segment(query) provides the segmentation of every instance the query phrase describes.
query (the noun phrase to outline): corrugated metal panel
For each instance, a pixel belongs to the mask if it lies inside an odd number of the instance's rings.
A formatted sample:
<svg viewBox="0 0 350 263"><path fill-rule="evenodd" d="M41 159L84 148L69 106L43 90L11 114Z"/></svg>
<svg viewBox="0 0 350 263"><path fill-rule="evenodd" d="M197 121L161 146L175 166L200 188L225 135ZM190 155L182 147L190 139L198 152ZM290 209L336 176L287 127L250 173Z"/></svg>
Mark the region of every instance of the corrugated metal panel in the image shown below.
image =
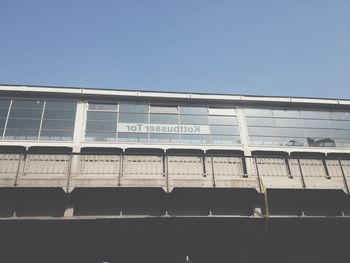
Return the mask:
<svg viewBox="0 0 350 263"><path fill-rule="evenodd" d="M288 169L286 165L285 160L282 158L258 158L256 159L259 171L259 175L262 176L278 176L287 177L288 175Z"/></svg>
<svg viewBox="0 0 350 263"><path fill-rule="evenodd" d="M212 166L212 159L209 155L209 157L206 157L206 174L212 176L213 174L213 169L214 167L214 172L215 176L240 176L240 177L244 174L243 167L242 158L236 157L213 157L213 167Z"/></svg>
<svg viewBox="0 0 350 263"><path fill-rule="evenodd" d="M16 175L18 170L18 166L20 165L20 159L21 161L22 155L20 154L0 154L0 176L14 176Z"/></svg>
<svg viewBox="0 0 350 263"><path fill-rule="evenodd" d="M114 176L119 176L120 156L118 155L82 155L80 156L80 160L79 171L80 175L93 176L109 176L113 175Z"/></svg>
<svg viewBox="0 0 350 263"><path fill-rule="evenodd" d="M178 176L191 176L202 177L204 173L203 172L203 165L202 158L199 156L168 156L168 168L169 176L173 175Z"/></svg>
<svg viewBox="0 0 350 263"><path fill-rule="evenodd" d="M123 161L124 159L123 168L123 176L162 176L163 174L163 167L162 156L155 156L135 155L125 155Z"/></svg>
<svg viewBox="0 0 350 263"><path fill-rule="evenodd" d="M300 163L304 178L305 177L327 177L326 171L324 166L322 160L314 159L300 159Z"/></svg>
<svg viewBox="0 0 350 263"><path fill-rule="evenodd" d="M22 176L35 176L39 175L48 176L52 175L57 176L67 176L69 171L70 163L70 155L62 155L40 154L33 154L27 156L24 175Z"/></svg>

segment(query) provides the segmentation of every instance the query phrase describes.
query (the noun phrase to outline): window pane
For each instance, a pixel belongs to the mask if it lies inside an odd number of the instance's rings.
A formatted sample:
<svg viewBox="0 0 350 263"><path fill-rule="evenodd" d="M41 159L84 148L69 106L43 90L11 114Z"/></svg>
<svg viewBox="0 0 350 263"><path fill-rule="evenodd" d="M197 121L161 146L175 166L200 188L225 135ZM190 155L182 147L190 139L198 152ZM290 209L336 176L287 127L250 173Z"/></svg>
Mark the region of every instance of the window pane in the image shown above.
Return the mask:
<svg viewBox="0 0 350 263"><path fill-rule="evenodd" d="M9 119L8 121L7 128L14 128L31 129L39 129L40 125L40 119Z"/></svg>
<svg viewBox="0 0 350 263"><path fill-rule="evenodd" d="M306 145L306 141L305 138L298 138L278 137L258 136L253 136L251 137L250 138L250 143L254 145L269 145L288 146L302 146Z"/></svg>
<svg viewBox="0 0 350 263"><path fill-rule="evenodd" d="M118 141L123 142L147 142L148 140L148 134L142 133L118 133Z"/></svg>
<svg viewBox="0 0 350 263"><path fill-rule="evenodd" d="M6 119L2 119L1 117L0 122L0 129L3 129L5 127ZM2 135L0 132L0 137Z"/></svg>
<svg viewBox="0 0 350 263"><path fill-rule="evenodd" d="M42 110L23 109L11 109L10 114L10 118L27 118L40 119L42 115Z"/></svg>
<svg viewBox="0 0 350 263"><path fill-rule="evenodd" d="M268 109L259 109L251 108L248 108L244 109L244 114L245 116L262 117L272 117L272 110Z"/></svg>
<svg viewBox="0 0 350 263"><path fill-rule="evenodd" d="M341 147L350 147L350 139L335 139L336 146Z"/></svg>
<svg viewBox="0 0 350 263"><path fill-rule="evenodd" d="M231 135L238 134L238 130L236 126L210 126L211 135L212 134L227 134Z"/></svg>
<svg viewBox="0 0 350 263"><path fill-rule="evenodd" d="M10 104L10 100L4 99L0 99L0 108L3 108L8 109Z"/></svg>
<svg viewBox="0 0 350 263"><path fill-rule="evenodd" d="M56 130L73 130L74 128L74 121L53 120L52 120L43 120L42 125L42 129L47 129L47 130L51 129Z"/></svg>
<svg viewBox="0 0 350 263"><path fill-rule="evenodd" d="M95 131L116 132L117 128L117 123L115 122L107 122L93 121L89 121L88 123L87 121L86 130L89 131Z"/></svg>
<svg viewBox="0 0 350 263"><path fill-rule="evenodd" d="M236 117L226 116L209 116L209 124L218 125L237 125L237 121Z"/></svg>
<svg viewBox="0 0 350 263"><path fill-rule="evenodd" d="M272 113L273 111L273 116L279 118L300 118L300 111L294 110L273 110Z"/></svg>
<svg viewBox="0 0 350 263"><path fill-rule="evenodd" d="M337 138L350 139L350 130L334 130L334 137Z"/></svg>
<svg viewBox="0 0 350 263"><path fill-rule="evenodd" d="M215 135L211 137L212 143L213 144L240 144L240 138L237 136L217 136Z"/></svg>
<svg viewBox="0 0 350 263"><path fill-rule="evenodd" d="M208 109L205 107L194 107L180 106L180 114L184 114L197 115L208 115Z"/></svg>
<svg viewBox="0 0 350 263"><path fill-rule="evenodd" d="M44 119L57 119L57 120L61 119L70 120L74 120L75 118L76 112L72 111L53 110L47 110L45 109L44 115Z"/></svg>
<svg viewBox="0 0 350 263"><path fill-rule="evenodd" d="M164 113L173 114L177 114L178 112L177 106L151 106L151 111L149 112L154 113Z"/></svg>
<svg viewBox="0 0 350 263"><path fill-rule="evenodd" d="M275 128L273 127L248 127L248 129L249 135L253 135L268 136L274 136L275 134Z"/></svg>
<svg viewBox="0 0 350 263"><path fill-rule="evenodd" d="M115 112L102 112L92 111L87 113L87 120L90 121L88 120L106 121L117 121L117 113Z"/></svg>
<svg viewBox="0 0 350 263"><path fill-rule="evenodd" d="M312 147L335 147L335 141L333 139L329 138L312 138L308 137L307 140L309 146Z"/></svg>
<svg viewBox="0 0 350 263"><path fill-rule="evenodd" d="M170 124L178 124L178 115L170 114L150 114L150 123Z"/></svg>
<svg viewBox="0 0 350 263"><path fill-rule="evenodd" d="M316 128L329 128L329 121L327 120L317 120L307 119L309 120L304 120L304 125L305 127Z"/></svg>
<svg viewBox="0 0 350 263"><path fill-rule="evenodd" d="M304 129L302 128L275 128L275 135L281 137L305 137ZM265 134L268 135L270 134Z"/></svg>
<svg viewBox="0 0 350 263"><path fill-rule="evenodd" d="M176 143L180 142L180 139L178 134L151 134L150 137L150 141L153 142L161 142Z"/></svg>
<svg viewBox="0 0 350 263"><path fill-rule="evenodd" d="M89 102L89 110L106 111L117 111L117 103L108 103L110 104L104 103L95 103Z"/></svg>
<svg viewBox="0 0 350 263"><path fill-rule="evenodd" d="M43 101L39 100L13 100L12 107L12 108L27 109L42 109L43 107Z"/></svg>
<svg viewBox="0 0 350 263"><path fill-rule="evenodd" d="M304 122L304 120L300 119L288 119L280 118L277 118L273 119L275 126L286 127L305 127Z"/></svg>
<svg viewBox="0 0 350 263"><path fill-rule="evenodd" d="M116 134L114 133L96 132L87 131L85 134L85 141L105 141L112 142L116 141Z"/></svg>
<svg viewBox="0 0 350 263"><path fill-rule="evenodd" d="M8 109L0 109L0 118L6 118L8 113Z"/></svg>
<svg viewBox="0 0 350 263"><path fill-rule="evenodd" d="M77 102L73 101L57 101L47 100L46 102L45 109L47 110L58 109L70 111L75 111L76 109Z"/></svg>
<svg viewBox="0 0 350 263"><path fill-rule="evenodd" d="M119 113L119 122L124 123L122 122L129 123L148 123L148 115L146 114L135 114L123 113Z"/></svg>
<svg viewBox="0 0 350 263"><path fill-rule="evenodd" d="M247 117L247 124L250 126L274 126L274 119L270 118L253 117Z"/></svg>
<svg viewBox="0 0 350 263"><path fill-rule="evenodd" d="M38 136L38 130L29 130L11 129L6 129L5 139L14 140L37 140Z"/></svg>
<svg viewBox="0 0 350 263"><path fill-rule="evenodd" d="M180 123L183 124L198 124L207 125L208 123L208 116L200 115L180 115Z"/></svg>
<svg viewBox="0 0 350 263"><path fill-rule="evenodd" d="M120 112L133 113L148 113L149 109L148 108L148 104L142 104L124 103L120 103L119 106L119 110Z"/></svg>
<svg viewBox="0 0 350 263"><path fill-rule="evenodd" d="M305 129L305 133L307 137L315 137L332 138L334 136L333 133L334 132L330 129Z"/></svg>
<svg viewBox="0 0 350 263"><path fill-rule="evenodd" d="M208 135L188 135L183 134L182 136L181 134L181 140L183 143L187 143L204 144L209 144L210 142L210 136Z"/></svg>
<svg viewBox="0 0 350 263"><path fill-rule="evenodd" d="M209 111L209 115L222 115L231 116L235 116L236 114L234 109L220 108L209 108L208 111Z"/></svg>
<svg viewBox="0 0 350 263"><path fill-rule="evenodd" d="M340 120L350 120L350 112L328 112L328 117L329 119Z"/></svg>
<svg viewBox="0 0 350 263"><path fill-rule="evenodd" d="M40 136L40 140L60 141L72 141L73 139L73 131L64 131L46 130L42 130Z"/></svg>
<svg viewBox="0 0 350 263"><path fill-rule="evenodd" d="M317 111L301 111L300 114L301 112L301 117L303 118L320 119L328 119L328 114L327 112Z"/></svg>
<svg viewBox="0 0 350 263"><path fill-rule="evenodd" d="M329 121L330 127L331 127L335 129L350 129L350 121L343 121L331 120Z"/></svg>

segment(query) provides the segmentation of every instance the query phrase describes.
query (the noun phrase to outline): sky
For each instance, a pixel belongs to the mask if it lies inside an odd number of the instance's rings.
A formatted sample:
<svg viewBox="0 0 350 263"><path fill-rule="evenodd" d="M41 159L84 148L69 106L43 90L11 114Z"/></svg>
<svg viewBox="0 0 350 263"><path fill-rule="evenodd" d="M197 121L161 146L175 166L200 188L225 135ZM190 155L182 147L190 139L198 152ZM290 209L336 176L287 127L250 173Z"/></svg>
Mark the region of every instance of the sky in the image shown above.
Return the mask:
<svg viewBox="0 0 350 263"><path fill-rule="evenodd" d="M0 0L0 83L6 84L80 87L143 90L228 93L232 94L350 98L350 0L344 0L186 0Z"/></svg>

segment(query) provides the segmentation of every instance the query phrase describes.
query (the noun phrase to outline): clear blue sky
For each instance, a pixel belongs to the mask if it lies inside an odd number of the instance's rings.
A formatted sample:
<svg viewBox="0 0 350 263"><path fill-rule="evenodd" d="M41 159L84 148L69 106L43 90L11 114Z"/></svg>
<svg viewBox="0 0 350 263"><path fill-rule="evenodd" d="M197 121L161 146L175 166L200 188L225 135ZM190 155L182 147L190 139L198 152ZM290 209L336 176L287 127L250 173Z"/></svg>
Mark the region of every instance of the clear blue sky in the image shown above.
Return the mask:
<svg viewBox="0 0 350 263"><path fill-rule="evenodd" d="M125 89L206 92L270 95L332 97L350 98L350 0L268 0L264 1L206 0L26 0L0 0L0 83L16 84L66 86Z"/></svg>

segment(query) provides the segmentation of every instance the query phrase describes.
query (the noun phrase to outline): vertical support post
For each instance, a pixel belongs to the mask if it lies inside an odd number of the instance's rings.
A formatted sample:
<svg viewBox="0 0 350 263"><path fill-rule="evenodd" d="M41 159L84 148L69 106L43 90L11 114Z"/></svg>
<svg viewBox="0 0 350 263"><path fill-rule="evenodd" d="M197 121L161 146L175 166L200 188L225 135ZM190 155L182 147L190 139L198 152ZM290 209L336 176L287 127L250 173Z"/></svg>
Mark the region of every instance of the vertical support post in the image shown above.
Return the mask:
<svg viewBox="0 0 350 263"><path fill-rule="evenodd" d="M206 177L207 176L205 162L205 154L203 154L201 160L202 158L202 163L203 173L203 177Z"/></svg>
<svg viewBox="0 0 350 263"><path fill-rule="evenodd" d="M168 195L169 191L169 175L168 160L168 156L165 152L165 168L166 184L166 192Z"/></svg>
<svg viewBox="0 0 350 263"><path fill-rule="evenodd" d="M263 193L263 189L260 176L258 165L257 161L257 157L251 157L254 158L255 168L257 173L257 177L258 179L260 192Z"/></svg>
<svg viewBox="0 0 350 263"><path fill-rule="evenodd" d="M19 163L18 169L16 174L15 183L14 181L14 186L17 186L19 178L19 175L22 174L24 175L26 169L27 163L27 153L26 151L23 155L23 160L22 171L20 171L21 169L21 161ZM20 161L21 159L22 159L21 157Z"/></svg>
<svg viewBox="0 0 350 263"><path fill-rule="evenodd" d="M340 167L342 175L344 182L344 184L346 188L347 193L350 194L349 188L347 182L344 170L340 159L338 159L338 160Z"/></svg>
<svg viewBox="0 0 350 263"><path fill-rule="evenodd" d="M327 165L327 164L325 159L322 159L322 163L325 170L326 176L327 179L331 179Z"/></svg>
<svg viewBox="0 0 350 263"><path fill-rule="evenodd" d="M120 155L120 160L119 171L118 182L118 186L121 186L121 178L123 174L124 164L124 155L122 152Z"/></svg>
<svg viewBox="0 0 350 263"><path fill-rule="evenodd" d="M289 158L287 157L285 157L284 160L287 170L288 176L288 178L293 179L293 174L292 176L291 171L289 163Z"/></svg>
<svg viewBox="0 0 350 263"><path fill-rule="evenodd" d="M297 158L298 165L301 177L302 183L303 188L306 188L305 180L304 177L300 162L300 160L301 159Z"/></svg>
<svg viewBox="0 0 350 263"><path fill-rule="evenodd" d="M14 182L14 186L18 185L17 184L17 181L19 176L20 170L22 163L22 158L24 161L25 155L26 154L20 154L20 156L17 169L15 178Z"/></svg>
<svg viewBox="0 0 350 263"><path fill-rule="evenodd" d="M215 173L214 168L214 162L213 155L211 155L211 162L212 174L213 186L216 187Z"/></svg>

